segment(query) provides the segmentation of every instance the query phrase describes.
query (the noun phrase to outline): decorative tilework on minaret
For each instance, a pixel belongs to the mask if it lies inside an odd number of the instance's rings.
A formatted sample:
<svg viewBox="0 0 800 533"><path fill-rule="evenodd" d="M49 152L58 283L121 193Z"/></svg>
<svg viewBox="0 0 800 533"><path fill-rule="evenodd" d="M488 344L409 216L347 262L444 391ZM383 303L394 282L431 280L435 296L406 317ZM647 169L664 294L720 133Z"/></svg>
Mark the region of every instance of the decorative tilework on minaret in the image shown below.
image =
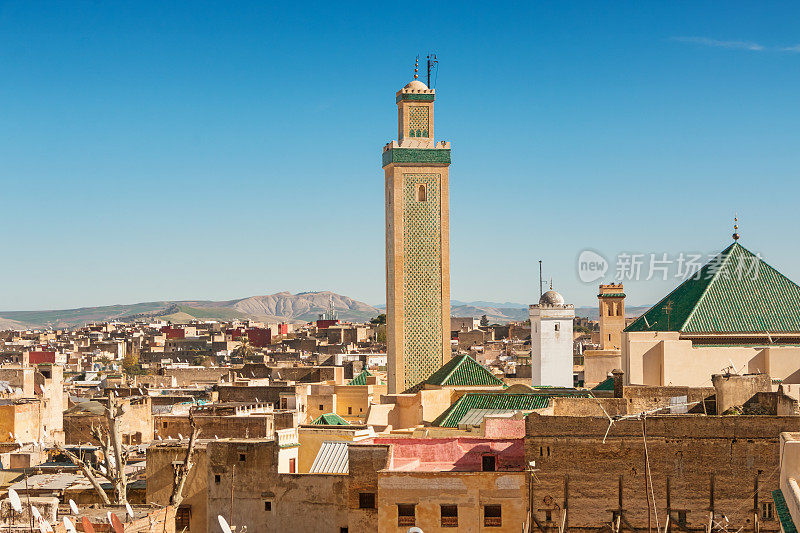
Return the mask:
<svg viewBox="0 0 800 533"><path fill-rule="evenodd" d="M399 393L423 381L450 359L449 214L449 180L450 146L447 142L434 142L433 106L436 92L415 79L395 94L398 111L398 140L387 144L383 150L383 166L385 173L386 203L387 342L388 360L388 393Z"/></svg>

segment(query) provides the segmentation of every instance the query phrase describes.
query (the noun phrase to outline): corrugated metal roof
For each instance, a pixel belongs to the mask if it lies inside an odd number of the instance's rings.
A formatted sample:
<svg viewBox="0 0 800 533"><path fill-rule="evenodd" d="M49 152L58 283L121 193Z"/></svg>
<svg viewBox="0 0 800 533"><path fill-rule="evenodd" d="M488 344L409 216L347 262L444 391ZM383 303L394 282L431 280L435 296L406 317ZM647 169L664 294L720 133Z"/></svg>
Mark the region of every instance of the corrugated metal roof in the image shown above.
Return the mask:
<svg viewBox="0 0 800 533"><path fill-rule="evenodd" d="M473 426L479 426L485 417L491 415L502 415L511 414L521 411L514 409L479 409L475 408L467 411L467 412L458 422L458 426L466 425ZM524 412L530 412L527 410L521 410Z"/></svg>
<svg viewBox="0 0 800 533"><path fill-rule="evenodd" d="M741 245L735 242L724 250L629 326L625 331L674 331L692 333L748 333L771 332L800 332L800 287Z"/></svg>
<svg viewBox="0 0 800 533"><path fill-rule="evenodd" d="M349 473L349 447L347 442L335 441L324 441L319 450L309 471L311 473L344 474Z"/></svg>

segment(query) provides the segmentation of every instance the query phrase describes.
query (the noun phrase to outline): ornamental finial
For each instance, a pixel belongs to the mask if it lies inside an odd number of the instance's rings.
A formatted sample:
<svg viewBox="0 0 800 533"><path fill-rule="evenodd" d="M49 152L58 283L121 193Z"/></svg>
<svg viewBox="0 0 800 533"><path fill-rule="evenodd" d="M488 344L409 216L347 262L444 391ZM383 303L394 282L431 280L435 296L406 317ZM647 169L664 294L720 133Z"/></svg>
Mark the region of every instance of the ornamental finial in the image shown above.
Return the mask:
<svg viewBox="0 0 800 533"><path fill-rule="evenodd" d="M415 80L418 79L418 71L419 59L419 55L417 55L415 63L414 74L414 78Z"/></svg>
<svg viewBox="0 0 800 533"><path fill-rule="evenodd" d="M738 240L740 236L738 232L738 217L739 216L735 215L734 222L734 232L732 236L734 240L735 241L739 241Z"/></svg>

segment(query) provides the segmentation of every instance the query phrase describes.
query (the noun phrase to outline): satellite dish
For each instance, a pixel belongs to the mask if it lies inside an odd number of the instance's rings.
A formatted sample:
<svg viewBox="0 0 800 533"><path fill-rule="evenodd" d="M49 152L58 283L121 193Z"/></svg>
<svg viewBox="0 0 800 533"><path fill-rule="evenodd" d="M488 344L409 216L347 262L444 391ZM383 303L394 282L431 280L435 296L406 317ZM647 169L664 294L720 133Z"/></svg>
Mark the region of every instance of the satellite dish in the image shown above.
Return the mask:
<svg viewBox="0 0 800 533"><path fill-rule="evenodd" d="M218 437L215 433L214 438L216 440L218 440Z"/></svg>
<svg viewBox="0 0 800 533"><path fill-rule="evenodd" d="M88 517L84 516L81 521L83 530L84 533L95 533L95 530Z"/></svg>
<svg viewBox="0 0 800 533"><path fill-rule="evenodd" d="M9 437L10 435L11 440L14 440L14 434L11 432L9 432Z"/></svg>
<svg viewBox="0 0 800 533"><path fill-rule="evenodd" d="M8 489L8 494L11 505L15 512L20 513L22 510L22 506L21 501L16 491L12 488Z"/></svg>
<svg viewBox="0 0 800 533"><path fill-rule="evenodd" d="M183 437L181 433L179 433L178 436L179 440L183 440Z"/></svg>
<svg viewBox="0 0 800 533"><path fill-rule="evenodd" d="M112 526L115 532L116 533L124 533L124 527L122 523L116 514L112 513L110 513Z"/></svg>
<svg viewBox="0 0 800 533"><path fill-rule="evenodd" d="M126 502L125 505L128 516L131 520L134 518L134 514L132 509L128 502Z"/></svg>
<svg viewBox="0 0 800 533"><path fill-rule="evenodd" d="M39 511L36 506L32 505L31 506L31 510L33 517L37 520L41 520L42 517Z"/></svg>
<svg viewBox="0 0 800 533"><path fill-rule="evenodd" d="M107 473L107 470L104 465L99 465L99 468L102 473L105 474Z"/></svg>
<svg viewBox="0 0 800 533"><path fill-rule="evenodd" d="M43 520L38 520L38 525L40 532L41 533L49 533L48 530L48 524Z"/></svg>
<svg viewBox="0 0 800 533"><path fill-rule="evenodd" d="M161 436L159 434L158 436L158 440L161 441L163 440Z"/></svg>
<svg viewBox="0 0 800 533"><path fill-rule="evenodd" d="M70 519L66 516L64 516L63 519L63 523L68 533L76 533L76 529L74 525Z"/></svg>
<svg viewBox="0 0 800 533"><path fill-rule="evenodd" d="M107 511L107 521L111 524L113 525L112 518L112 513L109 511Z"/></svg>
<svg viewBox="0 0 800 533"><path fill-rule="evenodd" d="M74 515L78 515L79 513L79 509L77 505L75 504L74 500L70 499L69 501L69 505L71 510Z"/></svg>
<svg viewBox="0 0 800 533"><path fill-rule="evenodd" d="M411 527L408 531L408 533L424 533L422 529L418 527Z"/></svg>
<svg viewBox="0 0 800 533"><path fill-rule="evenodd" d="M224 517L220 515L218 515L218 520L223 533L232 533L230 527Z"/></svg>

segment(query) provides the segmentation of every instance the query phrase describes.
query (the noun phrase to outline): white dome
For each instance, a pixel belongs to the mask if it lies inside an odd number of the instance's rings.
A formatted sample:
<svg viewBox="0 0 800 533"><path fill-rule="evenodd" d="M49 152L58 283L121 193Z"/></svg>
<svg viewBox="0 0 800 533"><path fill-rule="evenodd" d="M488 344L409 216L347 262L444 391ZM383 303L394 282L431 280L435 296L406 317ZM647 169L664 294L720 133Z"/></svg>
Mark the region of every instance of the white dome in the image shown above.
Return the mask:
<svg viewBox="0 0 800 533"><path fill-rule="evenodd" d="M539 304L542 305L564 305L565 301L561 294L551 289L544 293L540 299Z"/></svg>
<svg viewBox="0 0 800 533"><path fill-rule="evenodd" d="M413 80L404 87L404 89L415 90L428 90L428 87L422 82L416 79L414 80Z"/></svg>

